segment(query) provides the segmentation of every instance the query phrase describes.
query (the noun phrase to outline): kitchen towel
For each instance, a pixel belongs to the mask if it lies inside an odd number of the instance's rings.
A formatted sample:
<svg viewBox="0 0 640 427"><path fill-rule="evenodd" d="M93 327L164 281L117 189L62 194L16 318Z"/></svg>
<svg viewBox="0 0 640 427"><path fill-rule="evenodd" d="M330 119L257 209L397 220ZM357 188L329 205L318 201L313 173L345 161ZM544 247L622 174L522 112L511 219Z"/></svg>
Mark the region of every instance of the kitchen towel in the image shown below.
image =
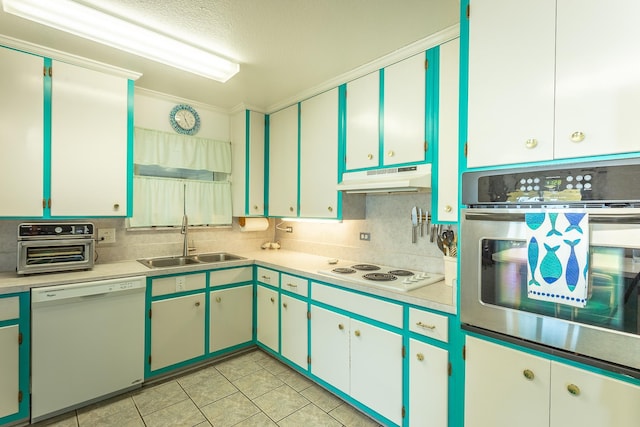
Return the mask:
<svg viewBox="0 0 640 427"><path fill-rule="evenodd" d="M589 251L589 224L588 213L581 211L557 210L553 212L534 212L525 214L525 218L527 234L527 243L528 297L532 299L541 300L581 307L586 306L588 289Z"/></svg>

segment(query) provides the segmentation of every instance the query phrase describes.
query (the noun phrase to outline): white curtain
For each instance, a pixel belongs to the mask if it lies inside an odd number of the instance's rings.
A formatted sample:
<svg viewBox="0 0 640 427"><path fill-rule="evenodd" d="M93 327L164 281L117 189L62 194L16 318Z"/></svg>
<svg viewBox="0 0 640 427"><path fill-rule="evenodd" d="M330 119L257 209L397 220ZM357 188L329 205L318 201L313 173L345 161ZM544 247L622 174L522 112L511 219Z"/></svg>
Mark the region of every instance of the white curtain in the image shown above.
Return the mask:
<svg viewBox="0 0 640 427"><path fill-rule="evenodd" d="M227 225L232 223L231 192L231 184L228 180L222 181L201 181L176 178L167 178L135 175L133 188L134 194L133 216L130 220L130 227L169 226L180 226L184 212L189 216L189 225ZM229 142L218 141L140 128L135 128L135 136L134 163L142 165L156 165L169 168L204 170L226 174L231 173L231 146Z"/></svg>

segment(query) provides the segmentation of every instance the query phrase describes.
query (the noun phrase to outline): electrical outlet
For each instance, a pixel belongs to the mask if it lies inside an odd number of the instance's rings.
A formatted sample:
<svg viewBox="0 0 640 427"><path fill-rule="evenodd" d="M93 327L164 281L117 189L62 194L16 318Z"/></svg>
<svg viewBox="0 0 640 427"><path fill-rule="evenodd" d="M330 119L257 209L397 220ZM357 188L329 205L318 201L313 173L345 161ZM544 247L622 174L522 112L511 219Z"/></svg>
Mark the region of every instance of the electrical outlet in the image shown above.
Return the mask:
<svg viewBox="0 0 640 427"><path fill-rule="evenodd" d="M184 291L186 287L186 278L183 276L179 276L177 277L176 278L176 289L175 287L176 292Z"/></svg>
<svg viewBox="0 0 640 427"><path fill-rule="evenodd" d="M98 230L97 242L100 244L105 243L116 243L115 228L104 228Z"/></svg>
<svg viewBox="0 0 640 427"><path fill-rule="evenodd" d="M371 234L368 232L360 232L360 240L365 241L370 241L371 239Z"/></svg>

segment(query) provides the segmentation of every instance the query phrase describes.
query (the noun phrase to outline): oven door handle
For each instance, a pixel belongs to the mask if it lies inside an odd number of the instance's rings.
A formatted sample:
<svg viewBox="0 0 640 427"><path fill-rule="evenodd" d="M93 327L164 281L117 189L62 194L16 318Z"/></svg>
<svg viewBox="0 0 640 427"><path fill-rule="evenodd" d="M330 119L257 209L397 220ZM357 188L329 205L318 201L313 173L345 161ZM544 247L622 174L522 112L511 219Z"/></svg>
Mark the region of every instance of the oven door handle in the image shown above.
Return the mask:
<svg viewBox="0 0 640 427"><path fill-rule="evenodd" d="M632 213L626 214L618 212L609 213L603 212L589 212L589 223L615 224L640 224L640 213ZM525 212L476 212L469 210L464 213L465 220L495 221L502 222L525 222Z"/></svg>

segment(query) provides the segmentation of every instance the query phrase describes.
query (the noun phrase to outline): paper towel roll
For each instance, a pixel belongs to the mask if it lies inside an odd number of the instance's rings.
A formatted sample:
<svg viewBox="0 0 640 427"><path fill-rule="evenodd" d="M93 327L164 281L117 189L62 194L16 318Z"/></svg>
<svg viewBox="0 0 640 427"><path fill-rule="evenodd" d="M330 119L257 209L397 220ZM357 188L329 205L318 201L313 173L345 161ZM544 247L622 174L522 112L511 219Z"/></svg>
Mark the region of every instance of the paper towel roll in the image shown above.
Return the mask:
<svg viewBox="0 0 640 427"><path fill-rule="evenodd" d="M269 226L269 222L267 218L250 218L240 217L239 219L240 231L243 232L259 231L263 231L267 230Z"/></svg>

